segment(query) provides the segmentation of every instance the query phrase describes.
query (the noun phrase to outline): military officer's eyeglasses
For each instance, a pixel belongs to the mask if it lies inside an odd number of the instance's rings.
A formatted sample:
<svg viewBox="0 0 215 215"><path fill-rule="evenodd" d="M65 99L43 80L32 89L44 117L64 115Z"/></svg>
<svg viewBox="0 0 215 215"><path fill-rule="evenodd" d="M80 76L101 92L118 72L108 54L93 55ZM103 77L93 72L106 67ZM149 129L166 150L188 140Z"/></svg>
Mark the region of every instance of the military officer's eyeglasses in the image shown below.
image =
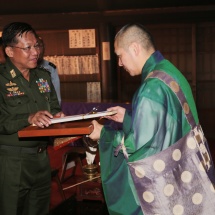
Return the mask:
<svg viewBox="0 0 215 215"><path fill-rule="evenodd" d="M9 47L17 48L21 49L26 52L30 52L33 47L34 49L39 50L40 49L40 45L38 44L37 44L33 46L22 47L24 48L16 46L11 46Z"/></svg>

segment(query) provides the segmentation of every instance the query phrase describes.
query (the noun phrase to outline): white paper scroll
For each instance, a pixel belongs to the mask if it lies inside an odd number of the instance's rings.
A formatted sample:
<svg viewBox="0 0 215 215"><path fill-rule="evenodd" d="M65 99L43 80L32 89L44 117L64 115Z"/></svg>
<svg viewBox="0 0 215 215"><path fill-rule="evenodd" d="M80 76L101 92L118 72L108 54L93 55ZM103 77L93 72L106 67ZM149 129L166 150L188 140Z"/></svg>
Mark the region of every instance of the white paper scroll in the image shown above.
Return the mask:
<svg viewBox="0 0 215 215"><path fill-rule="evenodd" d="M69 48L95 48L96 46L95 33L95 29L75 29L73 30L69 30Z"/></svg>

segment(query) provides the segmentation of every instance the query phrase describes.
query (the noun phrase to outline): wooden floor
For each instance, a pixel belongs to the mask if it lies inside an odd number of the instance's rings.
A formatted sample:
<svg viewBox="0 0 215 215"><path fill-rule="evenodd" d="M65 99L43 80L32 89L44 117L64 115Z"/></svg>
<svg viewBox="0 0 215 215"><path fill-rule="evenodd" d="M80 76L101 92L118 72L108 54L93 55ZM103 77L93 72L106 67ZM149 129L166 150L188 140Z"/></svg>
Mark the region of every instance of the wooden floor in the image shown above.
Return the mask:
<svg viewBox="0 0 215 215"><path fill-rule="evenodd" d="M59 191L57 183L54 180L52 183L52 191L51 198L50 211L49 215L86 215L107 215L109 214L105 203L101 201L91 200L87 200L77 201L76 195L77 191L76 188L72 188L67 190L63 190L66 198L67 199L63 200L60 192ZM63 186L66 187L70 186L73 182L73 179L70 179L65 182Z"/></svg>
<svg viewBox="0 0 215 215"><path fill-rule="evenodd" d="M54 209L51 210L49 214L50 215L107 215L109 214L107 208L105 204L99 201L95 201L85 200L80 202L75 199L75 196L72 196Z"/></svg>

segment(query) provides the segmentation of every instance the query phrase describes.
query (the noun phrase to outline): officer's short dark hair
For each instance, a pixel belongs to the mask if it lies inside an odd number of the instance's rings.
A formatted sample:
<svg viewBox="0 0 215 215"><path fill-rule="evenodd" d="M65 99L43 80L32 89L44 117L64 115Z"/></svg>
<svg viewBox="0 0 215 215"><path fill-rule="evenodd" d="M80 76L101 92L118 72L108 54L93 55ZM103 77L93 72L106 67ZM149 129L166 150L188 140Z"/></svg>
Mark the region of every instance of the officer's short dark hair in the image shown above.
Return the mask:
<svg viewBox="0 0 215 215"><path fill-rule="evenodd" d="M3 28L2 37L2 42L4 47L8 46L9 45L13 45L18 43L16 36L21 36L24 34L22 33L32 32L37 38L37 35L35 31L30 24L22 22L14 22L7 25Z"/></svg>

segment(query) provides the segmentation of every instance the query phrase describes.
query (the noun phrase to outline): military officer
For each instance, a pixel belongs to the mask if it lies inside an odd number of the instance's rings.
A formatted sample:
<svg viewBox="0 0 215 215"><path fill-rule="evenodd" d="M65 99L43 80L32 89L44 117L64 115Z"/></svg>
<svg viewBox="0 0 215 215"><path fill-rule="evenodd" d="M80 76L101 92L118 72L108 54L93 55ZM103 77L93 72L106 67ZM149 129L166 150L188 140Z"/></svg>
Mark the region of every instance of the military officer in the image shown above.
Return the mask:
<svg viewBox="0 0 215 215"><path fill-rule="evenodd" d="M13 22L4 27L2 35L2 40L7 59L5 64L0 65L0 191L1 195L0 202L0 214L5 215L43 215L48 214L50 194L50 183L51 179L49 159L46 150L47 138L24 138L22 139L18 137L18 131L25 127L33 124L41 128L48 127L51 123L50 119L56 116L60 117L65 115L61 111L57 96L53 86L49 72L43 69L37 67L37 63L40 52L36 31L28 24L20 22Z"/></svg>

